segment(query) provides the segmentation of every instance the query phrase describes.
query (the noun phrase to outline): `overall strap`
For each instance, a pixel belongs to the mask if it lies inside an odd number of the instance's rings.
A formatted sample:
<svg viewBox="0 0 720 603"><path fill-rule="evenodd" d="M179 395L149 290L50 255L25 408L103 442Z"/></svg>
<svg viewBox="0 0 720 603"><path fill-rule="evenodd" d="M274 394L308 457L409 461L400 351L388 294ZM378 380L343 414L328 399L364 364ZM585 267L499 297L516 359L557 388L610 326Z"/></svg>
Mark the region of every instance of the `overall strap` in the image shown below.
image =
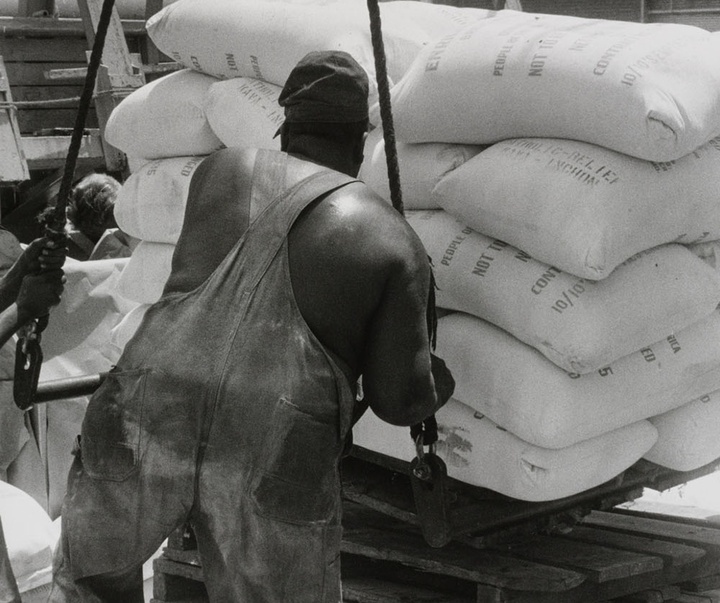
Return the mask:
<svg viewBox="0 0 720 603"><path fill-rule="evenodd" d="M253 188L258 192L253 194L251 223L245 234L228 254L211 278L217 285L228 282L238 286L242 277L242 287L245 291L254 289L281 248L293 224L301 212L313 201L358 180L339 172L320 166L315 171L304 177L296 176L297 171L293 166L304 165L303 174L307 173L307 163L278 152L267 151L258 155L258 164L253 177L257 181Z"/></svg>

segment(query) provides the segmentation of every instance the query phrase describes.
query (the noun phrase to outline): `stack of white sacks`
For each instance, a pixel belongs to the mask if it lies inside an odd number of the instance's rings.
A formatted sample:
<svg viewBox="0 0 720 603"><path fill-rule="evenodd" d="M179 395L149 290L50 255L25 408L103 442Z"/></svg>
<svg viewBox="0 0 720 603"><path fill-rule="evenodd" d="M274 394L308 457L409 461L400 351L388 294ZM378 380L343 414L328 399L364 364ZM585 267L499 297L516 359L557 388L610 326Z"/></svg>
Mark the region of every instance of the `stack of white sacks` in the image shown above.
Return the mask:
<svg viewBox="0 0 720 603"><path fill-rule="evenodd" d="M638 24L502 11L492 12L407 1L381 3L406 216L434 260L438 306L450 312L439 320L437 354L446 360L457 381L455 396L439 413L439 453L454 478L524 500L549 500L568 496L606 482L643 457L674 469L689 470L720 457L720 439L713 437L720 410L720 273L698 255L713 257L711 243L691 251L692 244L720 239L720 204L714 203L720 180L720 88L719 37L689 26ZM138 89L115 110L106 128L108 141L130 155L136 168L122 189L116 212L120 227L142 240L121 277L121 293L142 304L116 329L119 346L133 333L146 307L160 297L180 230L190 177L202 158L223 145L278 149L274 134L282 119L275 100L292 66L309 50L335 48L349 51L374 76L366 6L349 0L326 4L238 0L179 0L147 22L148 34L159 48L186 68ZM408 460L415 454L407 429L389 426L368 412L354 430L355 444ZM361 178L389 200L382 131L379 127L369 135Z"/></svg>

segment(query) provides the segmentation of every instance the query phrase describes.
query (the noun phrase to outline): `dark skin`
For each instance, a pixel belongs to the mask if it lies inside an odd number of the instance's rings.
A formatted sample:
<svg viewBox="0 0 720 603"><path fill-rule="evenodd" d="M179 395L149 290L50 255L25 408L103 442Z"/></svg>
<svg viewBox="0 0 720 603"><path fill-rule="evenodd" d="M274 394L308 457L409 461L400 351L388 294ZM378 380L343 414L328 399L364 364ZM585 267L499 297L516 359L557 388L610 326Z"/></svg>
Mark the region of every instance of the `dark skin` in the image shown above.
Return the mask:
<svg viewBox="0 0 720 603"><path fill-rule="evenodd" d="M20 328L33 319L49 313L51 307L58 304L64 287L65 279L62 268L65 258L65 250L63 246L47 238L39 238L30 243L8 272L0 281L0 345L6 343L15 333Z"/></svg>
<svg viewBox="0 0 720 603"><path fill-rule="evenodd" d="M289 256L292 285L298 307L311 330L338 363L352 384L362 375L364 401L381 419L396 425L414 425L434 413L451 395L455 384L441 359L431 356L427 331L426 310L431 277L427 254L413 230L396 210L360 182L346 186L312 203L295 222L289 236ZM173 275L183 273L184 279L170 277L164 292L190 291L201 284L222 260L248 226L251 183L257 150L225 149L206 158L193 175L186 208L185 226L173 260ZM364 137L340 141L305 135L293 136L283 131L282 149L307 162L309 174L319 164L355 177L361 164ZM192 230L215 233L211 250L201 237L192 238ZM217 208L223 208L219 219Z"/></svg>

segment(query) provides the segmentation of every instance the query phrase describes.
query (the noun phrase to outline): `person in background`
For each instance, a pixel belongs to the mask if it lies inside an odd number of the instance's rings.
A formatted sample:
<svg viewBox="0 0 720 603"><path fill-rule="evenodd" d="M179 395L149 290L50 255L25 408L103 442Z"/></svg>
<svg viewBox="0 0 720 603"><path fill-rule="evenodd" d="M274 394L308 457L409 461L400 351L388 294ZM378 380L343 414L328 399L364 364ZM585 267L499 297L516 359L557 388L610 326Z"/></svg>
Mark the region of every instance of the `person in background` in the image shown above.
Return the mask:
<svg viewBox="0 0 720 603"><path fill-rule="evenodd" d="M56 555L50 602L143 602L141 567L171 532L189 521L197 539L209 600L214 603L338 603L341 599L340 576L341 515L339 465L354 422L367 406L389 424L417 425L440 408L453 393L454 381L443 361L431 353L431 271L427 254L416 234L399 213L357 179L368 125L368 76L347 52L318 52L307 55L291 72L278 100L286 115L281 131L281 151L227 148L206 157L192 176L182 230L162 298L151 306L119 361L89 402L62 512L62 539ZM358 402L358 380L362 377L363 400Z"/></svg>
<svg viewBox="0 0 720 603"><path fill-rule="evenodd" d="M66 212L66 232L68 239L67 253L70 258L81 261L129 257L136 243L134 239L121 231L118 227L114 214L115 201L122 184L108 173L93 173L81 179L73 188ZM50 206L40 217L41 222L53 211L54 206Z"/></svg>

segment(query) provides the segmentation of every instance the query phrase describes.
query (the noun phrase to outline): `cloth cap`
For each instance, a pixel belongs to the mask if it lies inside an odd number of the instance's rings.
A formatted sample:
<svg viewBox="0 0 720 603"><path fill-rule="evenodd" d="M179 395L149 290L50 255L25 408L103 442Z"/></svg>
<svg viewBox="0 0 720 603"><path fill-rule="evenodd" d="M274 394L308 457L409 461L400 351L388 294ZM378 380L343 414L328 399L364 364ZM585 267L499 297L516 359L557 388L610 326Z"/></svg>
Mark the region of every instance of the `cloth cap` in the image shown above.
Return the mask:
<svg viewBox="0 0 720 603"><path fill-rule="evenodd" d="M368 96L369 88L368 77L365 71L350 54L340 51L318 51L307 54L292 70L278 99L279 105L285 109L285 123L305 123L309 122L346 123L362 121L368 117Z"/></svg>

